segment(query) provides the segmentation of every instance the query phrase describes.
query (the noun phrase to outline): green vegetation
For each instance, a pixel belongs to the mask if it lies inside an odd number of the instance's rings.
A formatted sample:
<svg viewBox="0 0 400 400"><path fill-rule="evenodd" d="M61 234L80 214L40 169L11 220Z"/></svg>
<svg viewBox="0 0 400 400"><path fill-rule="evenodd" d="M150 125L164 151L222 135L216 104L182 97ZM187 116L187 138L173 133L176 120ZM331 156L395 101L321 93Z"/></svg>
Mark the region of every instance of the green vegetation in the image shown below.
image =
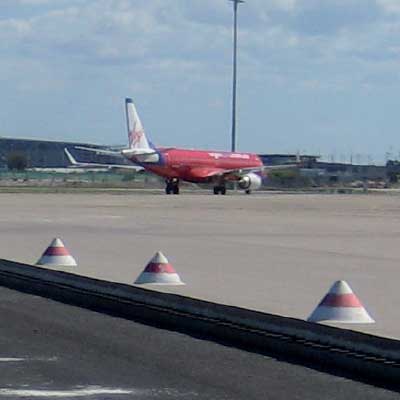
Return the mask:
<svg viewBox="0 0 400 400"><path fill-rule="evenodd" d="M111 192L116 193L139 189L156 189L163 188L163 182L154 177L144 173L135 174L115 171L90 171L84 172L70 171L66 172L38 171L26 169L22 171L16 169L0 171L0 193L16 193L20 192L45 193L57 193L64 192L68 193L83 192Z"/></svg>
<svg viewBox="0 0 400 400"><path fill-rule="evenodd" d="M135 181L136 175L136 173L132 172L128 173L124 173L122 180L122 182L131 182Z"/></svg>

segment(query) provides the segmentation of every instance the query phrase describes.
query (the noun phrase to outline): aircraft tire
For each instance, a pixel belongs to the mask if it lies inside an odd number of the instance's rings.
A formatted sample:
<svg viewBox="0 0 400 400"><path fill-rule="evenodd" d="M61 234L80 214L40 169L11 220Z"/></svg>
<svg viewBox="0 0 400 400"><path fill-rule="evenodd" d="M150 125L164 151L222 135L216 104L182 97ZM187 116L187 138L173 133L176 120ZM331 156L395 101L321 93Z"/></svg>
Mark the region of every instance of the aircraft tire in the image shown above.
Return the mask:
<svg viewBox="0 0 400 400"><path fill-rule="evenodd" d="M213 193L216 195L220 194L222 195L226 195L226 187L224 186L215 186L213 189Z"/></svg>
<svg viewBox="0 0 400 400"><path fill-rule="evenodd" d="M252 194L251 193L251 191L252 190L248 189L244 192L248 195Z"/></svg>
<svg viewBox="0 0 400 400"><path fill-rule="evenodd" d="M177 185L176 184L173 188L173 194L175 195L179 195L179 186Z"/></svg>

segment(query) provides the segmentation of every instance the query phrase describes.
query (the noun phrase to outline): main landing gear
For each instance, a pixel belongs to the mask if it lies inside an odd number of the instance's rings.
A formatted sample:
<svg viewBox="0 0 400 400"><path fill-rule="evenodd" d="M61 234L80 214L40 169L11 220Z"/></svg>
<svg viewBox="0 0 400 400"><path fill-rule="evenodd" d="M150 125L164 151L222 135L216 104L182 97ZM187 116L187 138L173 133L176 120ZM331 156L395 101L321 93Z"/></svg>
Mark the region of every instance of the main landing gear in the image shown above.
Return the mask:
<svg viewBox="0 0 400 400"><path fill-rule="evenodd" d="M213 189L213 193L216 195L220 194L222 195L226 195L226 187L223 185L219 185L221 186L215 186Z"/></svg>
<svg viewBox="0 0 400 400"><path fill-rule="evenodd" d="M178 195L179 193L179 179L175 178L169 178L171 179L166 179L166 186L165 191L167 195L172 194Z"/></svg>

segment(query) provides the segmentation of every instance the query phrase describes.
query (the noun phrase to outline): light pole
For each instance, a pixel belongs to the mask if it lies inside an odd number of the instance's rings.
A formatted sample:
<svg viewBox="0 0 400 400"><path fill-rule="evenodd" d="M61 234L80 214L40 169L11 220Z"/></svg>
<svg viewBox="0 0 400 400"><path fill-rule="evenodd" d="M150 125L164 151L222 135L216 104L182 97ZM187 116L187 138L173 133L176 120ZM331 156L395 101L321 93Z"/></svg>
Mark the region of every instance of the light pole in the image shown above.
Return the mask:
<svg viewBox="0 0 400 400"><path fill-rule="evenodd" d="M231 147L231 151L234 152L236 151L236 103L237 69L237 12L239 3L244 3L244 0L228 0L233 2L234 18L233 37L234 35L233 42L234 40L233 47L233 80L232 103L232 128Z"/></svg>

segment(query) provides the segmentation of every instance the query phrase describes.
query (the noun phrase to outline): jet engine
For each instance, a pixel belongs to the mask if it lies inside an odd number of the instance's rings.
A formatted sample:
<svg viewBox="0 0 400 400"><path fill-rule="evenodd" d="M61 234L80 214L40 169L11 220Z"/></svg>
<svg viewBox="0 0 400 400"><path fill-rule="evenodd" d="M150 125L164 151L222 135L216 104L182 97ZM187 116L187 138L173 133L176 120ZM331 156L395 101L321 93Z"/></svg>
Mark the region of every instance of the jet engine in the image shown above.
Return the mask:
<svg viewBox="0 0 400 400"><path fill-rule="evenodd" d="M255 190L260 188L262 184L262 178L258 175L254 173L248 173L241 178L238 183L239 188L246 191Z"/></svg>

